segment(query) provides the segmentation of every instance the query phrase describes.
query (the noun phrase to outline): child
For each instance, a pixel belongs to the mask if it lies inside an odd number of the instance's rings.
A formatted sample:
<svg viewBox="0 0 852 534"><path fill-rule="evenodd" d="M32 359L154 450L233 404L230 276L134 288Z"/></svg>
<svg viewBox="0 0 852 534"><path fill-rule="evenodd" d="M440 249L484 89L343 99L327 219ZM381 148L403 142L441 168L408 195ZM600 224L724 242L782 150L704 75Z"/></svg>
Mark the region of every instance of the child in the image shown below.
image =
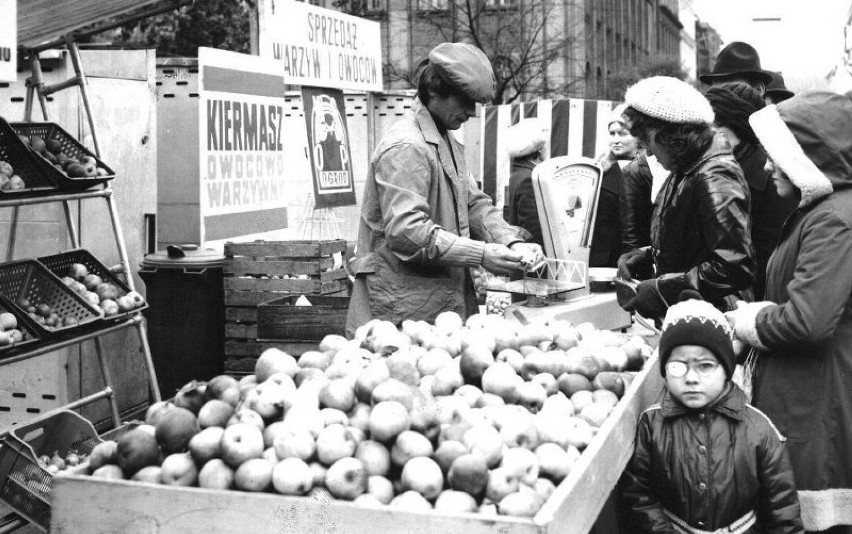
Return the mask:
<svg viewBox="0 0 852 534"><path fill-rule="evenodd" d="M629 532L699 533L718 531L737 534L748 532L803 532L796 489L783 438L764 414L746 403L744 394L731 380L735 364L730 325L721 312L705 301L689 300L671 306L665 318L659 348L661 371L667 382L662 401L646 410L640 417L634 453L620 482L623 510Z"/></svg>

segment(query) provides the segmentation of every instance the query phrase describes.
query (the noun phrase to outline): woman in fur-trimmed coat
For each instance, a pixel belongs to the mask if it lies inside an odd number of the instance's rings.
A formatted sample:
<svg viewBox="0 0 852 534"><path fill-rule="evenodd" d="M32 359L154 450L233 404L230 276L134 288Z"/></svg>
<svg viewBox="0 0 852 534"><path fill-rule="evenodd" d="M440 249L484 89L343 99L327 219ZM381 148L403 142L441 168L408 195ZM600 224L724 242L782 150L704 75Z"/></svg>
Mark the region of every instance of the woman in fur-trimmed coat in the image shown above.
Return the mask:
<svg viewBox="0 0 852 534"><path fill-rule="evenodd" d="M797 96L776 106L770 106L752 115L749 121L769 156L768 166L780 194L799 196L799 206L784 225L780 243L767 264L766 302L738 303L738 309L727 313L738 337L759 350L754 370L753 404L767 414L786 438L799 493L802 519L807 531L820 531L842 525L852 525L852 135L852 101L840 95L829 93L811 93Z"/></svg>

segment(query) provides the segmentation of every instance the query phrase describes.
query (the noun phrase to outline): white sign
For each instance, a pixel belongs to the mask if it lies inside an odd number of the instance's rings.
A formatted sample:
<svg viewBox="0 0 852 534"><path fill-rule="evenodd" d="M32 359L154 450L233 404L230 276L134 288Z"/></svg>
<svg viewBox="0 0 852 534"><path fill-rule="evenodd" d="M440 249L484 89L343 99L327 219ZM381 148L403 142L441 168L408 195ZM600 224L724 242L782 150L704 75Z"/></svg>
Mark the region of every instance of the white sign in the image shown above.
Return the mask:
<svg viewBox="0 0 852 534"><path fill-rule="evenodd" d="M300 132L284 131L284 117L288 111L284 91L284 80L278 65L271 60L255 56L199 47L199 190L202 240L207 242L284 229L289 225L286 204L292 193L292 184L287 181L293 175L310 176L304 151L305 141L304 123Z"/></svg>
<svg viewBox="0 0 852 534"><path fill-rule="evenodd" d="M282 64L286 84L303 85L365 91L381 91L383 87L380 24L331 10L292 0L261 0L259 4L259 44L261 57L273 59Z"/></svg>
<svg viewBox="0 0 852 534"><path fill-rule="evenodd" d="M17 27L16 0L0 0L0 81L9 82L15 82L17 79Z"/></svg>

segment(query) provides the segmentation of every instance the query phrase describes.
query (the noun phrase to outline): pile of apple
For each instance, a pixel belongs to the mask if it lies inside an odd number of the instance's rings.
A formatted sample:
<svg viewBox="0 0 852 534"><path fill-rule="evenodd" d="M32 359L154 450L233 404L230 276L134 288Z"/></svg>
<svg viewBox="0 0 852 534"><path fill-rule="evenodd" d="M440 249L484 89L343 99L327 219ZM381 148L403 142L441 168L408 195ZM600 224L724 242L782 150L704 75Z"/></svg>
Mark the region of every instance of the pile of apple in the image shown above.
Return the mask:
<svg viewBox="0 0 852 534"><path fill-rule="evenodd" d="M0 315L0 347L6 347L22 341L26 339L26 332L18 328L18 321L14 314L7 312L2 312Z"/></svg>
<svg viewBox="0 0 852 534"><path fill-rule="evenodd" d="M639 337L628 338L597 330L590 324L559 323L523 327L498 316L475 315L464 326L458 315L448 311L437 318L435 325L405 320L400 331L390 322L374 321L358 329L354 341L333 334L297 359L275 348L265 350L256 363L255 373L238 380L222 374L205 383L193 381L182 388L173 399L150 406L145 424L127 432L120 439L98 445L89 457L93 477L128 479L161 484L299 495L315 498L348 500L364 506L391 506L405 509L534 516L581 455L630 382L650 354L651 348Z"/></svg>
<svg viewBox="0 0 852 534"><path fill-rule="evenodd" d="M57 474L68 469L74 468L81 464L88 456L79 454L73 451L69 451L64 457L59 455L58 451L54 451L53 456L45 455L38 456L38 464L52 474Z"/></svg>
<svg viewBox="0 0 852 534"><path fill-rule="evenodd" d="M63 317L50 305L46 303L34 304L27 298L21 298L16 302L20 307L25 310L32 319L47 328L51 329L77 325L78 323L77 318L71 314Z"/></svg>
<svg viewBox="0 0 852 534"><path fill-rule="evenodd" d="M26 184L20 176L14 174L14 170L11 164L5 161L0 160L0 190L21 190L26 188Z"/></svg>
<svg viewBox="0 0 852 534"><path fill-rule="evenodd" d="M56 169L72 178L80 178L102 176L108 176L109 172L103 167L98 166L96 158L86 155L80 157L79 159L65 153L60 142L56 139L49 139L45 141L42 137L34 135L29 137L19 134L20 139L34 151L53 165Z"/></svg>
<svg viewBox="0 0 852 534"><path fill-rule="evenodd" d="M134 291L125 293L119 286L104 280L99 276L90 272L84 264L74 263L70 267L66 276L62 277L62 282L72 290L80 295L90 303L100 308L107 317L126 312L141 307L145 304L144 298L138 292Z"/></svg>

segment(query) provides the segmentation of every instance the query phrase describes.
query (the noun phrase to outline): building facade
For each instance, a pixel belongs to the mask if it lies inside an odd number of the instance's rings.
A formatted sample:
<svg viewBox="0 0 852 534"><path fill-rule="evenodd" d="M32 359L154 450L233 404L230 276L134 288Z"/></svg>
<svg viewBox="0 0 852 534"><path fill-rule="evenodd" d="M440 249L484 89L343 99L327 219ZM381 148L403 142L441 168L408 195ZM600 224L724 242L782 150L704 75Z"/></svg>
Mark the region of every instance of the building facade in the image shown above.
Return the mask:
<svg viewBox="0 0 852 534"><path fill-rule="evenodd" d="M313 4L344 11L381 22L386 85L388 89L410 89L418 64L435 44L445 41L468 41L478 45L492 58L498 78L498 102L565 96L605 99L614 97L615 86L609 82L613 77L634 71L645 62L666 59L680 62L683 25L678 0L349 0L307 0Z"/></svg>

